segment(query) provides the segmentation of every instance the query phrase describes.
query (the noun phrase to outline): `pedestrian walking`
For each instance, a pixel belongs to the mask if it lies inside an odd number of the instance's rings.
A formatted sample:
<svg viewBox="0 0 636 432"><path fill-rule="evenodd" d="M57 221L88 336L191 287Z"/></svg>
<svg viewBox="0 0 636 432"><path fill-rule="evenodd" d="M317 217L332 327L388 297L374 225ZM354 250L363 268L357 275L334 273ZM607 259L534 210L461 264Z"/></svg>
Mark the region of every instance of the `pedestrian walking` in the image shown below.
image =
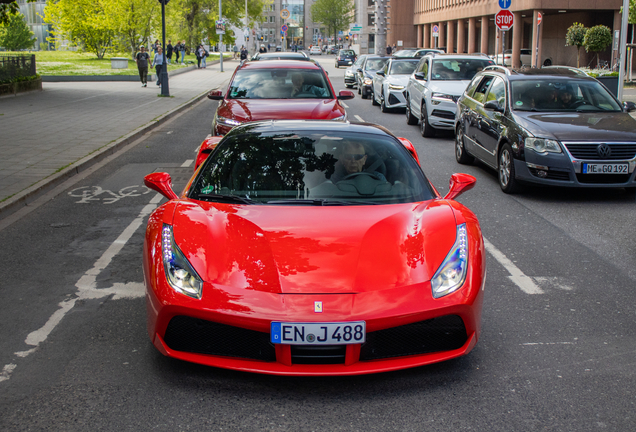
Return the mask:
<svg viewBox="0 0 636 432"><path fill-rule="evenodd" d="M177 42L174 46L175 62L175 64L179 64L180 51L179 47L180 45L178 41Z"/></svg>
<svg viewBox="0 0 636 432"><path fill-rule="evenodd" d="M156 54L157 50L160 45L159 41L157 38L156 40L152 45L152 51L153 57Z"/></svg>
<svg viewBox="0 0 636 432"><path fill-rule="evenodd" d="M148 62L150 59L150 55L145 51L145 47L142 45L140 48L140 52L137 53L135 57L136 62L139 72L140 79L143 87L147 87Z"/></svg>
<svg viewBox="0 0 636 432"><path fill-rule="evenodd" d="M391 55L392 53L392 49L391 45L387 45L386 50L387 55Z"/></svg>
<svg viewBox="0 0 636 432"><path fill-rule="evenodd" d="M233 59L236 59L238 55L238 47L235 43L233 47Z"/></svg>
<svg viewBox="0 0 636 432"><path fill-rule="evenodd" d="M153 59L152 66L155 67L156 72L157 76L157 80L156 85L159 86L161 85L161 75L163 68L164 64L163 63L163 55L162 48L160 45L157 49L157 53L155 54Z"/></svg>
<svg viewBox="0 0 636 432"><path fill-rule="evenodd" d="M197 49L195 54L197 58L197 62L198 68L206 68L206 58L209 54L207 50L202 46L204 45L200 45Z"/></svg>
<svg viewBox="0 0 636 432"><path fill-rule="evenodd" d="M166 47L166 51L167 63L170 64L171 62L173 51L173 47L171 43L171 40L168 40L168 43Z"/></svg>
<svg viewBox="0 0 636 432"><path fill-rule="evenodd" d="M185 40L183 40L180 45L181 59L181 63L182 65L185 64L185 60L186 48Z"/></svg>
<svg viewBox="0 0 636 432"><path fill-rule="evenodd" d="M244 45L241 46L240 55L240 60L246 60L248 56L248 51L245 47Z"/></svg>

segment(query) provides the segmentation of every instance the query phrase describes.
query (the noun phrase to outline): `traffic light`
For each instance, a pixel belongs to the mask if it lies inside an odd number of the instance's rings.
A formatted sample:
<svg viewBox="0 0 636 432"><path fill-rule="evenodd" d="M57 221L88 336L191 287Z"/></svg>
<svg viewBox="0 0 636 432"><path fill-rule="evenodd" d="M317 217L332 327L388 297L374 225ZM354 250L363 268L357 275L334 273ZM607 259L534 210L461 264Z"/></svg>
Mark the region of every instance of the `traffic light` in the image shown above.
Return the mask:
<svg viewBox="0 0 636 432"><path fill-rule="evenodd" d="M246 41L249 41L249 36L246 36Z"/></svg>
<svg viewBox="0 0 636 432"><path fill-rule="evenodd" d="M349 35L345 36L345 40L348 41L349 40L349 36L347 36Z"/></svg>
<svg viewBox="0 0 636 432"><path fill-rule="evenodd" d="M264 37L262 36L260 36L260 41L263 41L264 39Z"/></svg>

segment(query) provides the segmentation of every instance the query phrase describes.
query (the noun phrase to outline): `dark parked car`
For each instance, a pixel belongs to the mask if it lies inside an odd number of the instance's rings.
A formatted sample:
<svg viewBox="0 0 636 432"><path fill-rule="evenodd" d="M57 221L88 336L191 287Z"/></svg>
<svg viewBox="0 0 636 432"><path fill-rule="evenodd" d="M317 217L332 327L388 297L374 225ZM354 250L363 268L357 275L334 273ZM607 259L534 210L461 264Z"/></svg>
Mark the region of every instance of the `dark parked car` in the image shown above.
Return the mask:
<svg viewBox="0 0 636 432"><path fill-rule="evenodd" d="M390 57L388 56L373 56L371 55L366 57L364 63L357 70L357 75L358 93L364 99L372 95L373 89L372 90L373 79L377 71L383 68Z"/></svg>
<svg viewBox="0 0 636 432"><path fill-rule="evenodd" d="M498 171L500 188L507 193L513 193L521 183L576 187L636 187L636 120L627 113L636 110L636 105L631 102L621 103L598 81L578 71L563 68L510 71L501 67L489 67L475 76L458 102L455 128L456 134L455 152L457 161L462 164L470 163L476 158Z"/></svg>
<svg viewBox="0 0 636 432"><path fill-rule="evenodd" d="M357 80L357 68L361 68L367 55L363 54L358 57L354 64L345 70L344 81L346 88L352 88L358 85Z"/></svg>
<svg viewBox="0 0 636 432"><path fill-rule="evenodd" d="M341 49L336 56L335 63L335 67L338 68L342 66L350 66L357 60L357 56L354 50L346 49Z"/></svg>

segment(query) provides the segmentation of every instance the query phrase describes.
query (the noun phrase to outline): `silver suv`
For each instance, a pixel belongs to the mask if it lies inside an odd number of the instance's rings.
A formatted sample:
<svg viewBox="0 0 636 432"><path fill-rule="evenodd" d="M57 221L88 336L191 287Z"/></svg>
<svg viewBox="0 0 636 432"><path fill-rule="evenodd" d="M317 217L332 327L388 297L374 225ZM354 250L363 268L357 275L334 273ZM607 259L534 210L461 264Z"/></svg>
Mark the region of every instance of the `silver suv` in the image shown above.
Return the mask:
<svg viewBox="0 0 636 432"><path fill-rule="evenodd" d="M476 73L495 62L484 55L458 54L428 54L421 59L414 72L409 79L406 90L406 114L407 124L416 125L419 120L422 136L427 137L432 137L437 129L454 130L456 107L456 103Z"/></svg>

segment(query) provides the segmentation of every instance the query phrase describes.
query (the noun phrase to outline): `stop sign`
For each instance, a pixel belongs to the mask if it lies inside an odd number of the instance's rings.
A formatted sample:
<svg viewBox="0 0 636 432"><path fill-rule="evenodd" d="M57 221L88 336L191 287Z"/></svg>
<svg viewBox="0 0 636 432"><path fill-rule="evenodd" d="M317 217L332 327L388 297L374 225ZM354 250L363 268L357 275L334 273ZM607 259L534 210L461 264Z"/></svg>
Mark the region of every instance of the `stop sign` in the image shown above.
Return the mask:
<svg viewBox="0 0 636 432"><path fill-rule="evenodd" d="M502 31L507 31L511 29L513 25L514 19L514 15L508 10L500 10L495 16L495 23L498 28Z"/></svg>

